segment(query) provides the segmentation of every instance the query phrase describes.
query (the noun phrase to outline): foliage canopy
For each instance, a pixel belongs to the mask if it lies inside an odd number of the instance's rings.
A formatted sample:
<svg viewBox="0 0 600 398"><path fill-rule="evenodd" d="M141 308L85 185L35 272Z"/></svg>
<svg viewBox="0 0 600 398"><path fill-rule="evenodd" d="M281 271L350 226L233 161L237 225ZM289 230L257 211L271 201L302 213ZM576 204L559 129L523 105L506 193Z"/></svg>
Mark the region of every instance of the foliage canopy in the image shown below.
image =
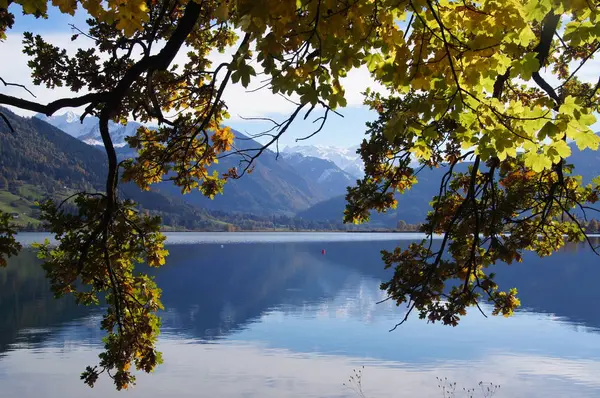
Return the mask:
<svg viewBox="0 0 600 398"><path fill-rule="evenodd" d="M94 48L82 48L73 56L35 32L24 33L23 46L35 84L86 93L44 104L0 93L0 104L50 115L66 107L85 107L85 113L97 116L108 160L106 188L102 193L80 193L74 197L80 212L73 216L61 211L60 204L44 203L44 216L61 243L57 247L39 246L56 295L74 294L81 303L94 303L99 293L107 292L109 307L101 326L109 333L99 367L89 367L82 377L90 386L106 370L120 390L133 382L130 365L150 372L161 359L154 346L159 327L160 291L149 278L134 272L134 263L162 266L166 255L158 221L138 215L133 204L119 200L116 188L120 180L136 182L143 190L162 180L174 181L184 193L196 188L211 198L220 192L227 178L238 178L251 169L253 160L279 139L297 118L321 111L314 135L322 129L329 113L347 105L341 79L353 68L367 66L374 79L386 87L386 93L367 93L366 104L379 113L360 149L367 175L347 195L346 221L367 221L371 210L383 211L396 205L394 196L416 184L420 167L448 167L423 229L431 239L382 255L387 266L395 268L393 278L382 286L398 304L408 302L407 316L415 308L423 318L455 326L468 307L487 299L495 306L494 312L509 315L519 304L515 290L500 291L490 270L496 263L518 262L526 249L548 256L567 242L587 239L578 218L598 200L598 181L584 182L568 162L571 139L581 149L598 150L600 139L591 129L598 107L600 79L583 72L600 47L600 7L595 0L291 0L53 0L51 5L70 15L80 8L89 13L88 28L74 27L73 41L84 36L94 41ZM296 98L297 107L284 121L275 122L266 145L251 151L234 151L232 131L224 125L228 115L222 96L228 84L239 82L246 87L256 80L267 81L263 89ZM141 127L128 143L140 153L135 160L118 163L107 125L110 120L125 122L131 116L142 122L158 121L158 131ZM0 0L0 35L5 36L13 26L15 11L46 18L49 4L39 0ZM240 167L222 175L208 173L209 166L233 151L241 156ZM212 66L211 52L234 49L231 61ZM2 252L15 252L11 231L2 226ZM468 172L454 172L457 163L469 162ZM186 52L185 64L174 65L176 54ZM435 245L433 234L445 234Z"/></svg>

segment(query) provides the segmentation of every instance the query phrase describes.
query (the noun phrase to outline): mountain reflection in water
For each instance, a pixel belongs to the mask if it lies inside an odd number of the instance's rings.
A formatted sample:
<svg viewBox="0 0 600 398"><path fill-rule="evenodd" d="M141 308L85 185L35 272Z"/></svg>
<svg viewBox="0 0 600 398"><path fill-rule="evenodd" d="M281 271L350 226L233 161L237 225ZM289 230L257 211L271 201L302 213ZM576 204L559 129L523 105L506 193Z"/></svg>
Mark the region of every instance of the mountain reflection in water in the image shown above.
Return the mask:
<svg viewBox="0 0 600 398"><path fill-rule="evenodd" d="M523 263L497 268L497 279L501 287L517 287L524 307L514 318L486 318L473 309L457 328L426 324L415 317L393 333L387 332L403 316L405 309L389 303L375 304L386 296L377 286L392 274L383 268L379 251L395 247L397 240L380 241L344 242L218 243L169 245L169 261L164 268L152 271L164 293L163 334L160 344L165 353L165 362L153 376L140 375L138 392L151 391L153 396L162 396L161 387L185 396L218 396L189 393L203 389L200 379L221 396L241 396L256 389L256 373L260 373L261 394L277 396L347 396L342 385L358 362L368 363L365 372L374 396L385 396L385 389L395 387L398 378L409 378L414 382L402 384L402 394L435 387L435 375L449 375L472 382L466 369L477 367L472 376L498 383L504 380L501 397L548 390L547 397L562 390L581 396L600 396L600 383L596 378L600 356L600 310L595 304L600 297L598 257L584 245L570 245L548 259L526 254ZM71 299L54 300L35 254L26 250L0 273L0 397L20 387L23 377L59 357L68 359L60 371L54 370L48 391L41 387L34 391L51 392L53 385L72 386L73 394L89 394L77 377L86 365L94 364L102 335L98 328L101 310L76 306ZM523 376L525 381L505 375L506 367ZM96 390L112 396L108 381ZM320 365L328 375L326 381L315 371ZM265 368L259 372L255 366L258 362ZM185 382L196 386L186 391Z"/></svg>

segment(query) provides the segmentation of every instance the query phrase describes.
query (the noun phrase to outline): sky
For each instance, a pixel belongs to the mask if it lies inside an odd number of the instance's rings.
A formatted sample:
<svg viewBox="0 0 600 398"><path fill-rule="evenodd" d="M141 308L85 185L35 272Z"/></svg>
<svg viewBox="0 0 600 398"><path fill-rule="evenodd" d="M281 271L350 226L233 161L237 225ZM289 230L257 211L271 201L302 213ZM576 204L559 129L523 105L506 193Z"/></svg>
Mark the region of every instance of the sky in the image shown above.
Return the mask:
<svg viewBox="0 0 600 398"><path fill-rule="evenodd" d="M61 97L76 95L65 88L50 89L33 85L27 65L28 57L22 53L23 32L30 31L41 34L47 41L64 48L72 55L80 47L86 48L93 45L92 41L81 37L75 42L71 41L72 31L70 23L84 30L87 26L85 21L87 13L80 11L73 16L62 14L50 4L48 20L36 19L31 16L22 16L17 6L12 5L16 20L14 27L8 32L6 41L0 44L1 51L0 76L7 81L26 85L36 96L36 100L44 104ZM322 131L308 140L296 141L312 133L318 125L311 122L323 114L315 113L305 120L296 120L280 140L279 149L289 146L302 145L320 145L342 147L358 145L365 136L365 123L376 118L376 114L363 105L363 92L368 86L375 91L384 91L382 86L373 81L365 67L350 72L342 82L346 90L347 107L339 110L343 117L331 113ZM229 84L224 94L231 118L226 124L250 136L257 135L271 127L271 123L248 120L246 118L271 118L278 121L284 121L294 109L293 104L265 89L255 92L248 92L260 85L260 78L247 89L238 84ZM583 78L597 79L600 60L594 59L579 72ZM14 87L0 87L0 92L29 99L33 99L24 90ZM224 54L215 53L212 57L215 63L231 60L233 50ZM186 56L182 50L173 62L181 65ZM13 109L16 113L26 116L33 116L32 112ZM600 122L593 126L596 131L600 129ZM82 113L82 109L70 109L77 113ZM546 76L549 83L553 83L551 76ZM69 110L65 109L56 113L63 113ZM264 143L266 138L257 139Z"/></svg>
<svg viewBox="0 0 600 398"><path fill-rule="evenodd" d="M16 18L15 24L7 35L7 40L0 45L3 60L0 64L0 76L7 81L26 85L37 97L35 99L22 89L14 87L0 87L0 92L45 103L66 96L76 95L64 87L51 90L41 86L34 86L27 65L28 57L22 53L23 32L30 31L41 34L50 43L66 49L71 55L80 47L90 47L94 42L80 37L76 42L71 42L72 31L70 23L83 30L87 27L85 12L79 11L73 16L62 14L50 4L48 20L21 15L19 9L13 5ZM296 120L279 141L280 150L287 146L304 145L319 145L345 147L357 145L362 141L366 130L365 123L375 118L377 114L364 106L362 93L368 87L381 88L370 77L365 67L351 72L344 82L348 107L339 110L343 117L330 113L327 121L321 132L310 139L296 142L296 139L307 136L319 126L312 122L324 112L311 114L306 120ZM294 105L285 99L264 89L253 93L247 92L260 85L259 79L246 90L239 84L229 85L223 95L228 106L231 117L227 122L232 128L251 136L259 134L273 126L269 123L248 120L244 118L271 118L278 121L284 121L294 109ZM230 61L231 53L215 54L213 62ZM33 116L33 112L10 108L22 116ZM66 109L56 113L61 114L69 110L82 114L82 109ZM257 139L264 142L266 138ZM86 93L82 90L79 95Z"/></svg>

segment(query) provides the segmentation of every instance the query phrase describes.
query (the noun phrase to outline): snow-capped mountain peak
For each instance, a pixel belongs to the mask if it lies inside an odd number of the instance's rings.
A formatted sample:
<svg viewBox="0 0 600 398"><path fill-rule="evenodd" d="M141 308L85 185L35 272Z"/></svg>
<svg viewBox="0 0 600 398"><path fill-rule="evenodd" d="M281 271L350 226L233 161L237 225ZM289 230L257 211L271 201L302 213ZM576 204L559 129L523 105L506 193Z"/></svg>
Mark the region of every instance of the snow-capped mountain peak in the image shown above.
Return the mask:
<svg viewBox="0 0 600 398"><path fill-rule="evenodd" d="M41 114L34 116L62 130L72 136L77 138L90 145L103 145L99 129L98 118L90 116L84 118L82 123L80 115L68 110L65 114L49 116ZM115 146L120 147L125 146L125 137L134 135L136 131L142 124L131 121L124 125L118 124L111 121L109 124L109 130Z"/></svg>
<svg viewBox="0 0 600 398"><path fill-rule="evenodd" d="M314 157L330 161L337 165L341 169L351 175L358 178L362 177L364 174L364 169L362 160L357 153L358 145L345 148L341 147L318 145L303 145L299 146L289 146L283 149L282 153L287 154L296 153L308 157Z"/></svg>
<svg viewBox="0 0 600 398"><path fill-rule="evenodd" d="M68 112L58 115L47 116L43 114L37 114L35 117L56 127L74 137L79 138L86 133L95 124L97 124L98 118L86 117L82 122L79 115L71 111L66 111Z"/></svg>
<svg viewBox="0 0 600 398"><path fill-rule="evenodd" d="M64 114L65 120L68 123L78 122L80 118L80 116L71 111L68 111Z"/></svg>

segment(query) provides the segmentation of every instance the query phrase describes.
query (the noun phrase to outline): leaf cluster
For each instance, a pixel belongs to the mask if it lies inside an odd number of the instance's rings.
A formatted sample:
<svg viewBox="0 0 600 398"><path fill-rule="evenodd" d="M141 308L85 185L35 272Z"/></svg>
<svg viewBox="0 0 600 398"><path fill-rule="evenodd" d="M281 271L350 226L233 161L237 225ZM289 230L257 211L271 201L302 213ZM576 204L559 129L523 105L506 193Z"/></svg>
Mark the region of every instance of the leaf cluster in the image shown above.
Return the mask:
<svg viewBox="0 0 600 398"><path fill-rule="evenodd" d="M167 253L164 247L165 236L159 233L160 219L138 215L131 202L123 202L105 230L105 209L108 200L104 194L89 195L80 194L74 200L78 209L78 214L68 214L50 200L41 204L43 219L60 244L51 246L49 241L36 245L39 257L44 260L43 267L56 297L72 294L80 305L97 305L100 299L104 299L108 307L100 326L108 333L104 339L105 351L100 354L99 366L88 367L81 378L92 387L100 374L107 371L119 390L134 383L135 378L131 373L132 363L139 370L150 372L161 362L161 354L155 349L160 323L156 313L163 308L160 300L161 292L149 276L136 272L135 265L144 263L151 267L159 267L164 264Z"/></svg>
<svg viewBox="0 0 600 398"><path fill-rule="evenodd" d="M0 212L0 267L6 267L7 263L7 257L9 257L17 255L21 248L21 245L16 241L15 237L17 230L11 225L12 215L6 213Z"/></svg>

